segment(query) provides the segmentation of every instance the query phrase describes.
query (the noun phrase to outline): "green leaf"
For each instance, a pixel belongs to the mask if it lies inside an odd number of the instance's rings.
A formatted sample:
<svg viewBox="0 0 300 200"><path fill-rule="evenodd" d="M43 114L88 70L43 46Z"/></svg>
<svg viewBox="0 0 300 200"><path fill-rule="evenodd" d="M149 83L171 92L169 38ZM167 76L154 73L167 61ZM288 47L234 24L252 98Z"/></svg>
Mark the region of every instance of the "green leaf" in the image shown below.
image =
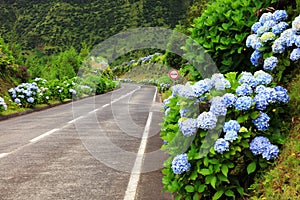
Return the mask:
<svg viewBox="0 0 300 200"><path fill-rule="evenodd" d="M181 200L182 199L182 195L178 194L174 199L175 200Z"/></svg>
<svg viewBox="0 0 300 200"><path fill-rule="evenodd" d="M222 174L218 174L217 176L220 181L229 183L229 181L227 177Z"/></svg>
<svg viewBox="0 0 300 200"><path fill-rule="evenodd" d="M243 116L239 116L237 119L238 122L241 123L242 123L248 120L249 116L248 114L247 114Z"/></svg>
<svg viewBox="0 0 300 200"><path fill-rule="evenodd" d="M211 159L210 158L209 163L214 164L219 164L219 161L216 159Z"/></svg>
<svg viewBox="0 0 300 200"><path fill-rule="evenodd" d="M190 177L191 180L197 180L195 179L199 176L198 175L197 171L193 171Z"/></svg>
<svg viewBox="0 0 300 200"><path fill-rule="evenodd" d="M247 173L249 174L253 173L256 169L256 162L254 161L250 163L247 167Z"/></svg>
<svg viewBox="0 0 300 200"><path fill-rule="evenodd" d="M185 185L185 190L190 193L191 193L195 191L193 186L191 185L187 185L186 187Z"/></svg>
<svg viewBox="0 0 300 200"><path fill-rule="evenodd" d="M199 195L200 194L196 193L193 195L193 200L199 200L200 198L199 199Z"/></svg>
<svg viewBox="0 0 300 200"><path fill-rule="evenodd" d="M216 187L217 177L215 176L213 176L211 180L211 184L214 189L216 189Z"/></svg>
<svg viewBox="0 0 300 200"><path fill-rule="evenodd" d="M228 173L228 166L224 164L223 164L221 168L222 173L227 177Z"/></svg>
<svg viewBox="0 0 300 200"><path fill-rule="evenodd" d="M203 161L204 165L204 166L208 167L209 163L209 161L208 157L204 157Z"/></svg>
<svg viewBox="0 0 300 200"><path fill-rule="evenodd" d="M233 191L231 190L227 190L225 193L225 195L231 197L235 197L235 195Z"/></svg>
<svg viewBox="0 0 300 200"><path fill-rule="evenodd" d="M220 190L216 192L213 197L212 200L217 200L218 199L223 195L224 191L222 190Z"/></svg>
<svg viewBox="0 0 300 200"><path fill-rule="evenodd" d="M255 119L260 116L260 112L259 111L255 111L250 114L251 119Z"/></svg>
<svg viewBox="0 0 300 200"><path fill-rule="evenodd" d="M237 190L242 197L244 194L244 188L240 187L238 187Z"/></svg>
<svg viewBox="0 0 300 200"><path fill-rule="evenodd" d="M198 192L200 193L204 192L207 186L204 184L200 185L198 188Z"/></svg>
<svg viewBox="0 0 300 200"><path fill-rule="evenodd" d="M212 174L210 170L208 169L207 169L203 168L205 169L200 169L198 172L198 173L203 175L206 176Z"/></svg>

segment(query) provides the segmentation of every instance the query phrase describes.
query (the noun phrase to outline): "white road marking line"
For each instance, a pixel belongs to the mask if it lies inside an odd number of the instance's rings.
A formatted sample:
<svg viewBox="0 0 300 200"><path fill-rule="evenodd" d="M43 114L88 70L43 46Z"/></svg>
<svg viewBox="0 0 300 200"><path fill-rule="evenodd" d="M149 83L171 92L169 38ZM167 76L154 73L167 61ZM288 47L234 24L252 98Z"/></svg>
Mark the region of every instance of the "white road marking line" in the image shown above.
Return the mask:
<svg viewBox="0 0 300 200"><path fill-rule="evenodd" d="M106 104L101 107L104 108L110 105L111 104Z"/></svg>
<svg viewBox="0 0 300 200"><path fill-rule="evenodd" d="M48 136L53 133L60 130L61 129L53 129L41 135L30 140L31 143L34 143L38 141L47 136Z"/></svg>
<svg viewBox="0 0 300 200"><path fill-rule="evenodd" d="M120 97L112 101L111 104L112 104L128 96L132 94L141 88L141 86L138 86L138 88L132 91L125 95L123 95Z"/></svg>
<svg viewBox="0 0 300 200"><path fill-rule="evenodd" d="M151 122L152 120L153 112L149 112L148 118L146 124L143 134L138 153L132 170L127 188L125 194L124 200L135 200L138 184L140 177L141 172L144 159L145 149L146 151L147 142L149 134ZM155 101L157 93L157 87L155 93L153 100L153 102Z"/></svg>
<svg viewBox="0 0 300 200"><path fill-rule="evenodd" d="M9 155L11 153L1 153L0 156L0 158L3 158Z"/></svg>
<svg viewBox="0 0 300 200"><path fill-rule="evenodd" d="M84 118L84 116L80 116L80 117L74 119L66 123L70 124L75 122L80 119Z"/></svg>

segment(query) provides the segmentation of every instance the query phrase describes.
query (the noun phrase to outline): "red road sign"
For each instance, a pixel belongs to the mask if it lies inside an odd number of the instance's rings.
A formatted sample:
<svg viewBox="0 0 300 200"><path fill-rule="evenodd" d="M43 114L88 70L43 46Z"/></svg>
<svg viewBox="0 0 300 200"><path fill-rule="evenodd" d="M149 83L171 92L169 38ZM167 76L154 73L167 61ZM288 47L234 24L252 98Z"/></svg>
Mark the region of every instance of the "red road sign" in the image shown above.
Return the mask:
<svg viewBox="0 0 300 200"><path fill-rule="evenodd" d="M169 77L173 80L174 80L178 79L180 75L178 70L174 69L171 69L168 74L169 74Z"/></svg>

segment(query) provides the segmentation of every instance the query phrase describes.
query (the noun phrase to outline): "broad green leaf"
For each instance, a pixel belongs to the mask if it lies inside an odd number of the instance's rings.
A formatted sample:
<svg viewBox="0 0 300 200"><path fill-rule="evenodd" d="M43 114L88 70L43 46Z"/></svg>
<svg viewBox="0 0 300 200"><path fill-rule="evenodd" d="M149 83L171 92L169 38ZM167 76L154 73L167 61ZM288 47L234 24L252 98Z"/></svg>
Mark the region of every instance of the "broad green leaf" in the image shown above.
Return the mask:
<svg viewBox="0 0 300 200"><path fill-rule="evenodd" d="M212 172L208 169L202 168L204 169L201 169L197 172L205 176L212 174L210 173Z"/></svg>
<svg viewBox="0 0 300 200"><path fill-rule="evenodd" d="M196 192L193 196L193 200L199 200L199 194L197 193Z"/></svg>
<svg viewBox="0 0 300 200"><path fill-rule="evenodd" d="M241 123L242 123L248 120L249 117L247 113L246 115L242 116L239 116L237 119L238 122Z"/></svg>
<svg viewBox="0 0 300 200"><path fill-rule="evenodd" d="M223 164L221 168L222 173L227 177L228 173L228 166L224 164Z"/></svg>
<svg viewBox="0 0 300 200"><path fill-rule="evenodd" d="M191 180L197 180L195 179L199 176L198 175L197 171L193 171L190 177Z"/></svg>
<svg viewBox="0 0 300 200"><path fill-rule="evenodd" d="M219 164L219 161L216 159L211 159L210 158L209 163L214 164Z"/></svg>
<svg viewBox="0 0 300 200"><path fill-rule="evenodd" d="M250 163L247 167L247 173L249 174L253 173L256 169L256 162L254 161Z"/></svg>
<svg viewBox="0 0 300 200"><path fill-rule="evenodd" d="M204 184L200 185L198 188L198 192L200 193L204 192L207 186Z"/></svg>
<svg viewBox="0 0 300 200"><path fill-rule="evenodd" d="M220 181L229 183L229 181L227 177L222 174L218 174L217 177Z"/></svg>
<svg viewBox="0 0 300 200"><path fill-rule="evenodd" d="M260 113L259 111L255 111L250 114L251 119L257 119L255 118L259 117Z"/></svg>
<svg viewBox="0 0 300 200"><path fill-rule="evenodd" d="M244 194L244 189L242 187L238 187L237 190L242 197Z"/></svg>
<svg viewBox="0 0 300 200"><path fill-rule="evenodd" d="M233 191L231 190L227 190L225 193L225 195L231 197L235 197L235 195Z"/></svg>
<svg viewBox="0 0 300 200"><path fill-rule="evenodd" d="M222 190L220 190L216 192L213 197L212 200L217 200L218 199L223 195L224 191Z"/></svg>
<svg viewBox="0 0 300 200"><path fill-rule="evenodd" d="M214 189L216 189L216 187L217 177L215 176L213 176L211 180L211 184Z"/></svg>
<svg viewBox="0 0 300 200"><path fill-rule="evenodd" d="M191 193L195 191L193 186L191 185L187 185L186 187L185 185L185 190L190 193Z"/></svg>

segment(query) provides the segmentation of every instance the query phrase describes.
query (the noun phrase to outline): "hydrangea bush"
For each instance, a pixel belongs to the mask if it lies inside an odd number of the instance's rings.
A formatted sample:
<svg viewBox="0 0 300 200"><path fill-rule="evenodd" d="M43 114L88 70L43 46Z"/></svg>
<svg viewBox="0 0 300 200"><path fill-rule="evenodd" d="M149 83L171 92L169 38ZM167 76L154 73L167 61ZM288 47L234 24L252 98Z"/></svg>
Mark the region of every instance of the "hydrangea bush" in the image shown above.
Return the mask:
<svg viewBox="0 0 300 200"><path fill-rule="evenodd" d="M7 106L4 99L1 97L0 98L0 112L7 110Z"/></svg>
<svg viewBox="0 0 300 200"><path fill-rule="evenodd" d="M12 101L21 107L29 108L33 107L37 104L47 104L53 100L57 100L62 102L67 99L77 99L94 94L98 94L97 91L101 79L102 88L101 86L101 94L118 86L119 86L117 81L113 81L109 79L106 79L96 76L96 81L89 77L84 78L76 77L62 81L57 79L49 81L45 79L41 78L36 78L29 83L23 83L14 88L9 89L8 91L11 97Z"/></svg>
<svg viewBox="0 0 300 200"><path fill-rule="evenodd" d="M230 72L225 75L215 73L210 79L206 79L184 85L177 85L172 87L172 95L164 103L165 115L161 135L164 142L162 149L167 151L171 155L164 163L163 175L164 189L174 194L175 199L204 199L235 198L239 196L243 196L250 186L254 176L274 161L279 156L279 147L283 144L285 136L281 131L282 113L284 113L284 106L290 99L287 91L284 87L276 85L281 82L288 68L292 67L300 58L300 16L296 17L291 23L285 22L288 18L286 11L278 10L272 13L264 13L251 28L252 34L247 37L246 46L255 50L249 59L256 68L254 73L244 71L239 74L235 72Z"/></svg>
<svg viewBox="0 0 300 200"><path fill-rule="evenodd" d="M277 10L274 12L263 13L258 22L254 23L251 28L252 34L248 36L246 42L246 46L253 49L254 51L251 56L250 60L253 65L257 67L262 67L266 71L276 73L276 77L280 82L286 69L293 64L289 61L297 62L300 58L300 16L296 17L290 24L286 21L288 18L287 12L284 10Z"/></svg>
<svg viewBox="0 0 300 200"><path fill-rule="evenodd" d="M244 72L240 74L233 72L225 74L215 74L211 77L194 83L189 82L185 85L176 85L172 87L172 95L164 101L165 119L161 132L161 136L164 141L162 149L167 151L171 156L164 163L163 175L164 189L174 194L176 199L199 199L203 198L216 199L227 196L232 198L243 195L249 185L254 174L269 165L279 154L278 145L282 144L284 137L277 128L271 125L276 124L279 119L279 113L282 108L289 100L287 90L274 84L272 75L260 70L254 73Z"/></svg>

